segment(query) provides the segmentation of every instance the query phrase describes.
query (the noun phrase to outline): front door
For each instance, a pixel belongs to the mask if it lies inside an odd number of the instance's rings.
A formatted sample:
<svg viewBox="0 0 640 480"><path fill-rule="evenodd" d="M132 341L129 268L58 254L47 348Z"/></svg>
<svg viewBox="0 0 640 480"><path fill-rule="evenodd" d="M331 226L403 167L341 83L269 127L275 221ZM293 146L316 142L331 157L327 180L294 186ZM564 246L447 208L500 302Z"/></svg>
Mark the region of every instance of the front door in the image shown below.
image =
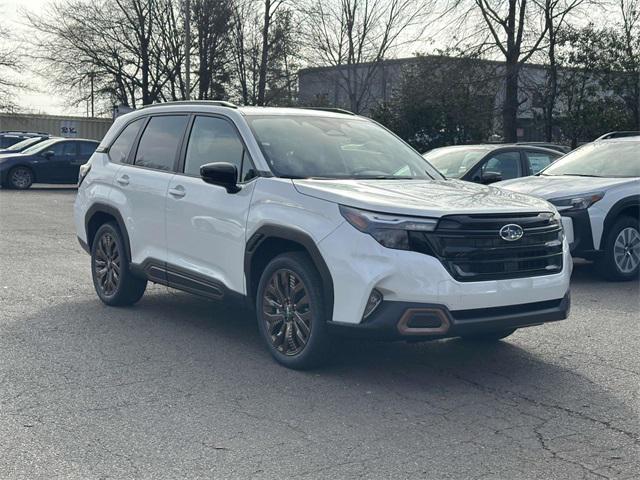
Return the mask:
<svg viewBox="0 0 640 480"><path fill-rule="evenodd" d="M225 287L240 293L245 291L243 265L244 259L246 222L254 185L254 170L239 133L231 121L223 117L201 115L193 118L181 165L181 171L170 180L167 201L167 231L169 283L181 288L190 287L193 292L216 295L216 290L223 291ZM226 162L237 166L240 189L237 193L228 193L225 188L205 183L200 177L199 172L201 165L215 162Z"/></svg>

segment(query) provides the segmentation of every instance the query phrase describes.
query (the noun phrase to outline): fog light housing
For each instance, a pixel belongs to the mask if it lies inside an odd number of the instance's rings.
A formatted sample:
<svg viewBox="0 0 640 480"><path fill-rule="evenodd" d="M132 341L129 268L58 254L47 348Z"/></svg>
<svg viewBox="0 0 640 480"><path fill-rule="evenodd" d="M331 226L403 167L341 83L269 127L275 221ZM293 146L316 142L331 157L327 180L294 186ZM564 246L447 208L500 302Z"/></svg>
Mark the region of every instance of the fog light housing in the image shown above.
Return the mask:
<svg viewBox="0 0 640 480"><path fill-rule="evenodd" d="M365 319L371 315L377 308L381 304L383 297L381 293L377 289L373 289L369 297L366 305L364 310L363 319Z"/></svg>

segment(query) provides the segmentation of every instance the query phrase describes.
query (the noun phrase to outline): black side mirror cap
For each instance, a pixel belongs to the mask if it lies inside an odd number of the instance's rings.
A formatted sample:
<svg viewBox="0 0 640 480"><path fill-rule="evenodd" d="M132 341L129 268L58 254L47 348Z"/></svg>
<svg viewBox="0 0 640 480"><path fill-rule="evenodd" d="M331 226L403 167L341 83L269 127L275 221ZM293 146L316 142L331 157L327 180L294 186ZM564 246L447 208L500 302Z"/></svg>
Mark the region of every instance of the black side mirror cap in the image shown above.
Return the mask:
<svg viewBox="0 0 640 480"><path fill-rule="evenodd" d="M54 156L55 154L55 152L51 150L43 152L43 156L46 158L50 158Z"/></svg>
<svg viewBox="0 0 640 480"><path fill-rule="evenodd" d="M230 163L224 162L217 162L203 165L200 168L200 174L202 179L207 183L224 187L228 193L237 193L240 189L237 184L238 171L236 166Z"/></svg>

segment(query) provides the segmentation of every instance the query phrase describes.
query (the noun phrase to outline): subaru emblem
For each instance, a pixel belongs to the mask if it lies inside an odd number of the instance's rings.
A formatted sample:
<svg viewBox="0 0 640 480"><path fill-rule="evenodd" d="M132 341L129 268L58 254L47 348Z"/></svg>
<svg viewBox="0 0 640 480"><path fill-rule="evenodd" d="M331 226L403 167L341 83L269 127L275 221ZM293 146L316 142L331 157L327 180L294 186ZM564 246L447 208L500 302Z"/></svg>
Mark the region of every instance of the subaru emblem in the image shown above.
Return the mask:
<svg viewBox="0 0 640 480"><path fill-rule="evenodd" d="M499 234L502 239L506 241L516 241L522 238L524 234L524 231L522 227L516 224L507 224L500 229Z"/></svg>

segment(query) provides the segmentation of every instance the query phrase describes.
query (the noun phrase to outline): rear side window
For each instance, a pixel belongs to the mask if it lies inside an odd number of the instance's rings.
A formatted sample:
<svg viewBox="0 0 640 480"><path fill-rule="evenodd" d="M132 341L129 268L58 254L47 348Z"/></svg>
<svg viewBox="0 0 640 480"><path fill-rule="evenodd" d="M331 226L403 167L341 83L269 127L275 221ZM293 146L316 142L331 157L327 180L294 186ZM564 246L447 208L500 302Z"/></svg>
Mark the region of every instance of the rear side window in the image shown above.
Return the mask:
<svg viewBox="0 0 640 480"><path fill-rule="evenodd" d="M525 151L525 155L529 164L530 169L532 174L536 174L549 165L560 155L554 156L545 152L541 152Z"/></svg>
<svg viewBox="0 0 640 480"><path fill-rule="evenodd" d="M151 118L141 137L134 161L135 165L155 169L166 171L172 171L174 167L177 151L188 120L188 116L159 116Z"/></svg>
<svg viewBox="0 0 640 480"><path fill-rule="evenodd" d="M90 156L93 154L97 147L97 143L87 142L80 142L79 145L79 155L84 156Z"/></svg>
<svg viewBox="0 0 640 480"><path fill-rule="evenodd" d="M236 165L238 172L242 172L242 166L244 147L234 127L228 122L220 118L199 116L195 119L189 140L185 160L184 173L188 175L199 176L200 167L205 164L216 162L226 162Z"/></svg>
<svg viewBox="0 0 640 480"><path fill-rule="evenodd" d="M109 150L109 157L112 162L121 163L126 163L131 149L140 128L141 128L144 119L140 118L126 126L112 145Z"/></svg>

